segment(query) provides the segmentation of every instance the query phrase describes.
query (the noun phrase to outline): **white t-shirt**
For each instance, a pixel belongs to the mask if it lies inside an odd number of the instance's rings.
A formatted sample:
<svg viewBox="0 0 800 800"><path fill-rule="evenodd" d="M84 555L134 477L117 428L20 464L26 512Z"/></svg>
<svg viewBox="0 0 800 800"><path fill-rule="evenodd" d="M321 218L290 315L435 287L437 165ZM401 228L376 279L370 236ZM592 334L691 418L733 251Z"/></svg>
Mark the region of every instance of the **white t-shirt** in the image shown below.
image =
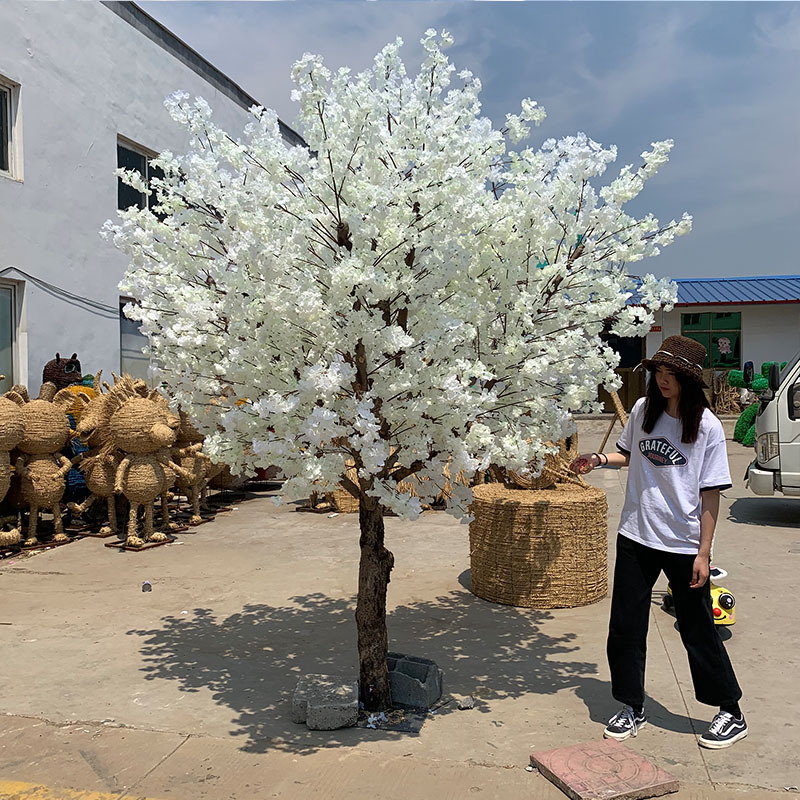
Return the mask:
<svg viewBox="0 0 800 800"><path fill-rule="evenodd" d="M645 400L641 398L634 406L617 444L617 448L630 456L626 495L618 533L652 548L678 553L697 554L700 542L701 490L715 488L729 488L731 484L724 431L720 421L708 408L703 412L696 441L690 444L681 442L682 422L663 411L650 434L642 430Z"/></svg>

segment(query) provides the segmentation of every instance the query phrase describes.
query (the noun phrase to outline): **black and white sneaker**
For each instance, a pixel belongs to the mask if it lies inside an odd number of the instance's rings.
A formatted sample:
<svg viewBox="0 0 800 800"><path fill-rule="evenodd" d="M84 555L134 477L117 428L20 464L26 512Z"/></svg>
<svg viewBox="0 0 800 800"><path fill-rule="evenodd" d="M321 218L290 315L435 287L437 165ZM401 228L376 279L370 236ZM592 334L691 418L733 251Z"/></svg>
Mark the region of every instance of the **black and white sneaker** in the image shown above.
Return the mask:
<svg viewBox="0 0 800 800"><path fill-rule="evenodd" d="M738 719L728 712L720 711L714 718L707 731L699 739L699 746L711 749L721 749L729 747L737 741L747 736L748 732L747 724L743 716Z"/></svg>
<svg viewBox="0 0 800 800"><path fill-rule="evenodd" d="M612 738L616 740L621 741L633 736L637 736L638 730L646 724L646 719L643 708L639 714L630 705L624 705L622 709L613 717L612 717L604 731L604 738Z"/></svg>

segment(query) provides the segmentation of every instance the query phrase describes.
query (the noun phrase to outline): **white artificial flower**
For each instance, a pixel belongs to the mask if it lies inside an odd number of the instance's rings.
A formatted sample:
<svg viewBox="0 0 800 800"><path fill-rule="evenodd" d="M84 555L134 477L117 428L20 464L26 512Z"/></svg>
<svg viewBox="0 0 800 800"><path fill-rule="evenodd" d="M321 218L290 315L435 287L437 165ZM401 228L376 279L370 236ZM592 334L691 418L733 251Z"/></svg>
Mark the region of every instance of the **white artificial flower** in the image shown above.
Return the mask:
<svg viewBox="0 0 800 800"><path fill-rule="evenodd" d="M675 285L648 275L637 282L624 265L652 256L691 228L691 216L663 225L650 215L635 218L624 208L668 159L672 141L654 142L640 167L627 166L607 185L600 180L618 153L581 133L511 152L506 142L526 138L545 112L530 98L505 119L508 137L481 114L480 81L468 71L457 72L445 54L451 35L426 31L419 75L408 75L400 56L401 40L388 44L362 73L327 68L319 55L305 54L291 70L306 149L285 143L274 111L254 107L246 129L228 134L216 124L209 104L178 91L164 101L169 114L189 134L187 152L160 154L165 179L156 182L159 217L149 209L125 211L102 232L131 258L122 289L137 301L126 313L140 322L150 344L154 375L206 434L208 455L240 472L275 464L288 478L282 494L288 500L335 489L348 467L355 464L362 492L398 514L413 518L443 490L445 473L472 475L493 463L537 471L550 445L573 429L572 414L597 408L597 386L616 388L618 356L600 338L607 326L620 335L643 334L655 309L675 303ZM447 510L469 520L470 488L455 483ZM397 469L418 477L413 494L398 490ZM122 179L145 192L141 176L124 171Z"/></svg>
<svg viewBox="0 0 800 800"><path fill-rule="evenodd" d="M528 98L524 98L521 103L521 118L537 125L541 123L546 117L546 113L544 109L538 105L538 103Z"/></svg>

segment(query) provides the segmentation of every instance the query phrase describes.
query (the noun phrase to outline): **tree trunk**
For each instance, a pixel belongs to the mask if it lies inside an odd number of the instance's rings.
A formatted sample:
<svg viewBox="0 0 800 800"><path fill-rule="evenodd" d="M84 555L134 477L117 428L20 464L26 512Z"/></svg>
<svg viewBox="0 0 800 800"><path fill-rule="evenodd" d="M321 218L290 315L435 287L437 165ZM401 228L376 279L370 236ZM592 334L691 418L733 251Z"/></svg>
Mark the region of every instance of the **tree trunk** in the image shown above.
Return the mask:
<svg viewBox="0 0 800 800"><path fill-rule="evenodd" d="M360 525L360 546L361 550L356 615L360 672L360 699L367 711L387 710L391 706L387 659L388 639L386 624L386 594L394 559L392 553L384 547L383 509L375 499L367 497L362 493L360 499L359 521Z"/></svg>

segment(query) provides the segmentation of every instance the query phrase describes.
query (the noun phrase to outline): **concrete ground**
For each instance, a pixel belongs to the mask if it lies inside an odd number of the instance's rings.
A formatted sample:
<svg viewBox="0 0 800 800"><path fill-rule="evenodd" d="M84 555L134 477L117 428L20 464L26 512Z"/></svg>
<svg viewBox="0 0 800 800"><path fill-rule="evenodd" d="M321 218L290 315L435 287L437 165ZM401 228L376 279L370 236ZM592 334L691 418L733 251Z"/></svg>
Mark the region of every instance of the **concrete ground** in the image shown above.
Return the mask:
<svg viewBox="0 0 800 800"><path fill-rule="evenodd" d="M609 599L584 608L540 612L491 604L470 594L468 529L441 512L428 512L416 524L387 518L387 538L397 560L389 592L391 649L434 659L444 670L447 693L476 697L474 710L443 710L427 719L419 735L356 729L314 733L289 721L290 695L299 674L356 667L354 611L358 540L356 515L303 515L259 496L168 546L141 553L116 552L94 538L42 553L0 561L2 668L0 695L0 799L95 800L144 797L195 800L230 798L465 798L563 798L542 776L525 771L530 752L596 739L616 706L610 695L604 649ZM737 597L737 622L726 643L742 686L751 736L727 751L704 751L696 743L714 712L694 701L686 659L672 618L660 610L661 582L654 593L648 659L649 726L627 744L681 780L680 798L767 798L799 791L800 771L797 676L800 629L794 608L800 552L800 500L752 497L741 480L751 452L731 441L729 451L735 486L724 493L714 559L730 573L724 583ZM625 473L605 470L590 477L608 492L610 543L621 511ZM597 448L608 421L581 422L581 450ZM153 592L140 591L144 580L152 581Z"/></svg>

